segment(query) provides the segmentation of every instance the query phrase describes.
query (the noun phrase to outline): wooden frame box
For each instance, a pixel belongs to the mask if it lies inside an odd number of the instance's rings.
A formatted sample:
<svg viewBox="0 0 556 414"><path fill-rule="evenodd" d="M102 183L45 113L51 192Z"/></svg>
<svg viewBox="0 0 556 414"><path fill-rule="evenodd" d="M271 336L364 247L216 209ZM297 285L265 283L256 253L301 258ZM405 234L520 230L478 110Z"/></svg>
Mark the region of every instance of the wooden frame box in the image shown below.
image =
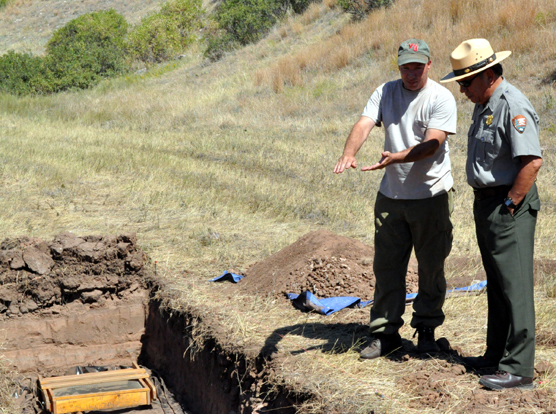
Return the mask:
<svg viewBox="0 0 556 414"><path fill-rule="evenodd" d="M157 398L156 390L146 371L134 363L134 368L99 372L39 379L41 390L47 409L54 414L72 413L82 411L125 408L148 405Z"/></svg>

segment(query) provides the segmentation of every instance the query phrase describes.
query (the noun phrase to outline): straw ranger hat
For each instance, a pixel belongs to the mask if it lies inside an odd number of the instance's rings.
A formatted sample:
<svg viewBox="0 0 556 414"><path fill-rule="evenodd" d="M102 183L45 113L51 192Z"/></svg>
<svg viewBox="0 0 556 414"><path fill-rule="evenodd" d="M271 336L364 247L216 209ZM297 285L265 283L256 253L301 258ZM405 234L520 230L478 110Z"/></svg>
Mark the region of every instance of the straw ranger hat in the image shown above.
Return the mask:
<svg viewBox="0 0 556 414"><path fill-rule="evenodd" d="M485 39L471 39L463 42L452 52L450 58L453 71L439 81L443 83L452 81L456 81L482 71L497 64L506 58L511 55L511 51L494 52L489 42Z"/></svg>

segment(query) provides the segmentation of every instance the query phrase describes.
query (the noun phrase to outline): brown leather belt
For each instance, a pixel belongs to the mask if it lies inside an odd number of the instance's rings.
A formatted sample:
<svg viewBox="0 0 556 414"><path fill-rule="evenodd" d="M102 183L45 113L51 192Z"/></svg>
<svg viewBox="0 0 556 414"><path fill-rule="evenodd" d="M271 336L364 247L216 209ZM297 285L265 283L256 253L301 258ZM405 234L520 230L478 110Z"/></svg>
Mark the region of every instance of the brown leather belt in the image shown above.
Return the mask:
<svg viewBox="0 0 556 414"><path fill-rule="evenodd" d="M490 187L480 188L474 188L474 195L476 200L483 200L491 197L500 196L506 196L512 187L510 186L505 185L501 186Z"/></svg>

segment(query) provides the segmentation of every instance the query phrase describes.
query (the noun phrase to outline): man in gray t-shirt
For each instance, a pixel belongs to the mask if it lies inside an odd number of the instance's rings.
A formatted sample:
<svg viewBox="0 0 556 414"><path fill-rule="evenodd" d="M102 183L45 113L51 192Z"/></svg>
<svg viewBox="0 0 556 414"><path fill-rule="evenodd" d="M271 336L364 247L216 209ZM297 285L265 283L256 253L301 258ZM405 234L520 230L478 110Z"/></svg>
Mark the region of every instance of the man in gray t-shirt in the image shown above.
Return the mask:
<svg viewBox="0 0 556 414"><path fill-rule="evenodd" d="M347 169L358 167L355 156L375 126L384 126L385 132L384 150L380 161L373 165L361 168L361 172L385 169L375 204L375 254L373 266L376 282L370 325L373 340L361 353L361 358L370 359L389 354L403 345L398 330L404 323L402 317L405 309L406 277L409 259L413 248L419 264L419 291L413 306L414 310L411 325L419 333L417 349L422 353L433 353L439 350L434 338L434 329L444 322L443 306L446 289L444 262L452 247L452 225L450 219L452 205L452 180L447 137L456 132L457 111L454 98L447 89L427 77L431 65L429 45L418 39L409 39L401 44L398 50L398 63L401 79L383 84L375 90L368 102L361 117L348 136L343 152L334 169L334 173L341 173Z"/></svg>

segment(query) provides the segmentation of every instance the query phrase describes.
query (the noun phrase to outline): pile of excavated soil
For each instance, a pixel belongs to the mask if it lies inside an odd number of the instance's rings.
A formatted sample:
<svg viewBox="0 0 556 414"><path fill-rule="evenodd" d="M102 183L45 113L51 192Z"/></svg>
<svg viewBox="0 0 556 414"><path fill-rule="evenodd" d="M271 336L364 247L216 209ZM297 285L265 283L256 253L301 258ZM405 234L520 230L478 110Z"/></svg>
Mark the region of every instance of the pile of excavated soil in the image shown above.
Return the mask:
<svg viewBox="0 0 556 414"><path fill-rule="evenodd" d="M64 305L76 301L93 306L99 306L107 300L124 298L145 285L143 272L144 254L136 248L136 236L132 234L116 236L92 236L78 237L70 233L64 233L57 236L50 243L38 238L25 237L5 240L0 244L0 320L36 312L59 313Z"/></svg>
<svg viewBox="0 0 556 414"><path fill-rule="evenodd" d="M245 278L241 283L241 288L250 293L279 296L289 293L301 293L308 290L318 297L353 296L368 300L373 298L375 279L372 266L373 262L374 249L356 240L335 234L326 230L318 230L305 235L295 242L264 260L256 263L245 272ZM407 293L417 292L418 284L417 263L411 259L406 279Z"/></svg>

